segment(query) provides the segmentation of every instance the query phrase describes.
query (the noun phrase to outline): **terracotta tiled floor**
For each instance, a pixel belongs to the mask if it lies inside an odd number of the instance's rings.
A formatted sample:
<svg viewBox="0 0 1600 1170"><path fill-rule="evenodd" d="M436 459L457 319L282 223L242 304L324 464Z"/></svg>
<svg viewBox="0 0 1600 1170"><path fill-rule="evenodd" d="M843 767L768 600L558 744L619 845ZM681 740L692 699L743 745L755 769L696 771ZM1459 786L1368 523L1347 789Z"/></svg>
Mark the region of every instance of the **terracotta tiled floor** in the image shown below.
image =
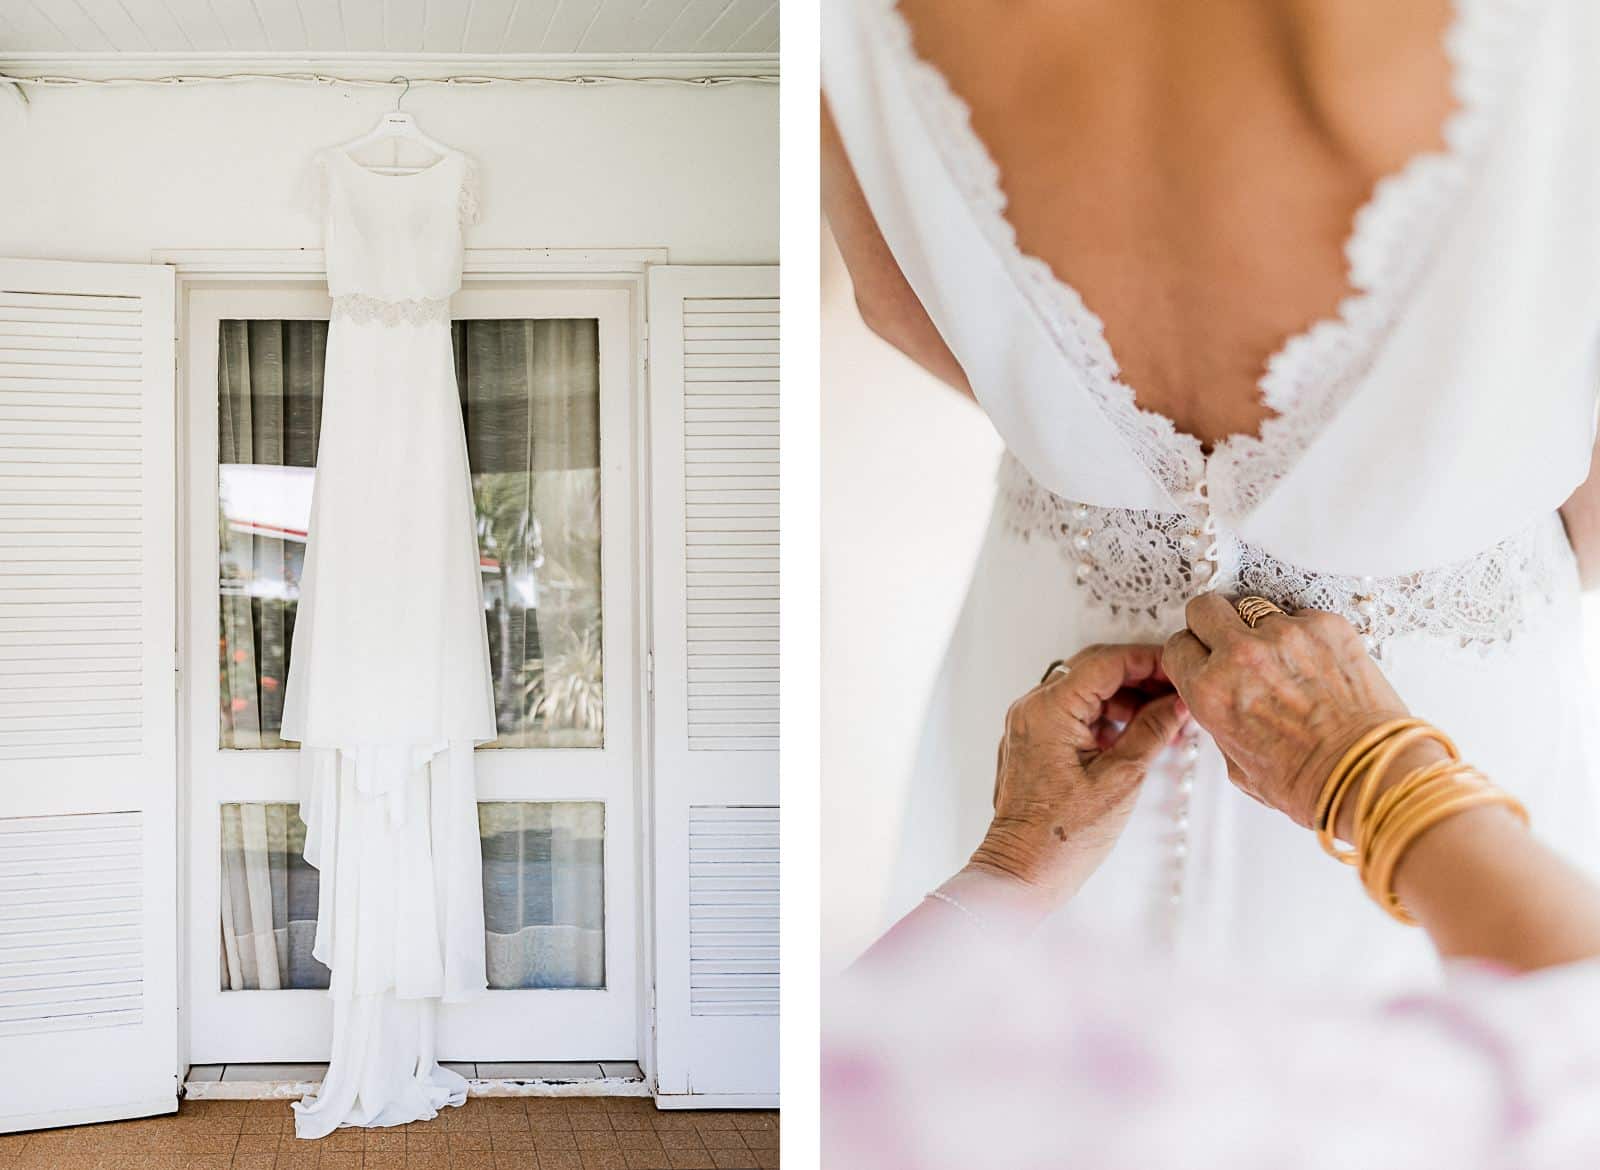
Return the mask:
<svg viewBox="0 0 1600 1170"><path fill-rule="evenodd" d="M185 1101L177 1115L0 1137L0 1170L455 1170L776 1170L779 1166L779 1121L777 1112L660 1112L647 1100L611 1098L474 1098L430 1121L392 1129L345 1129L317 1142L296 1140L288 1103L273 1101Z"/></svg>

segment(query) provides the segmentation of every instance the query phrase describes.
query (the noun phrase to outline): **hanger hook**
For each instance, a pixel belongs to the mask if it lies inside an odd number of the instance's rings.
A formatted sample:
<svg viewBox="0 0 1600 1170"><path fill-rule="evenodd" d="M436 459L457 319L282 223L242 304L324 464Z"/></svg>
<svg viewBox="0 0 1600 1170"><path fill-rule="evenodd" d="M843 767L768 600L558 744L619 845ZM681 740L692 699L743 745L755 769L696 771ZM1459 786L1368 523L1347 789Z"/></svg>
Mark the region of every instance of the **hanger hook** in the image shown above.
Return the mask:
<svg viewBox="0 0 1600 1170"><path fill-rule="evenodd" d="M404 87L400 95L397 97L395 109L399 111L405 97L408 93L411 83L409 78L398 75L391 79L391 84L400 82L404 82Z"/></svg>

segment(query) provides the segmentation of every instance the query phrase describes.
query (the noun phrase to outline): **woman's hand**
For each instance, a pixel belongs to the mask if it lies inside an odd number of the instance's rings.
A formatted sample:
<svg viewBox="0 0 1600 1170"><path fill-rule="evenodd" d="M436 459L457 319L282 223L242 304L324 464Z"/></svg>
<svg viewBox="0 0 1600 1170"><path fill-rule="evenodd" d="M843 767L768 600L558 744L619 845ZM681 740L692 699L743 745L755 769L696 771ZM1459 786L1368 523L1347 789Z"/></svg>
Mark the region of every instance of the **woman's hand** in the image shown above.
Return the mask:
<svg viewBox="0 0 1600 1170"><path fill-rule="evenodd" d="M1211 734L1228 761L1234 783L1257 800L1283 812L1301 825L1310 827L1322 788L1338 760L1358 738L1378 724L1408 715L1405 705L1368 655L1355 629L1340 616L1317 611L1268 615L1252 630L1229 601L1213 593L1194 598L1187 607L1188 627L1168 640L1162 658L1164 670L1202 727ZM1443 754L1435 743L1417 748L1422 763ZM1397 765L1390 774L1403 775L1409 768Z"/></svg>
<svg viewBox="0 0 1600 1170"><path fill-rule="evenodd" d="M999 750L993 823L967 869L997 874L1025 884L1053 903L1071 894L1096 868L1122 832L1150 762L1180 731L1185 712L1161 668L1161 648L1148 645L1087 647L1010 707Z"/></svg>

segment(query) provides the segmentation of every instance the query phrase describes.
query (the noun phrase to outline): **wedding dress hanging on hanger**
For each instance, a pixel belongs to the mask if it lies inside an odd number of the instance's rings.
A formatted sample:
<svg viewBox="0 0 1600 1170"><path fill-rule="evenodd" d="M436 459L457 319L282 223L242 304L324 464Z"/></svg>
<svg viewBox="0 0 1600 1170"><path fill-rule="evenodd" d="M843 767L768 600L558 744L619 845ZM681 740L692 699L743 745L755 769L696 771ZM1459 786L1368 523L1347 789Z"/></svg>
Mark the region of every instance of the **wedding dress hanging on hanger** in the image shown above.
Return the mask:
<svg viewBox="0 0 1600 1170"><path fill-rule="evenodd" d="M330 968L335 1031L328 1073L317 1096L295 1105L297 1136L319 1138L341 1125L386 1126L430 1118L443 1106L465 1100L466 1081L437 1063L434 1041L437 1005L466 1000L486 987L480 850L472 748L496 735L473 501L451 341L449 299L460 286L464 227L477 219L475 168L466 156L423 137L406 115L389 114L377 134L320 152L314 160L317 217L323 226L331 316L310 531L286 690L283 738L301 743L301 814L307 826L305 858L321 875L315 956ZM436 156L428 164L397 172L363 166L350 151L384 135Z"/></svg>

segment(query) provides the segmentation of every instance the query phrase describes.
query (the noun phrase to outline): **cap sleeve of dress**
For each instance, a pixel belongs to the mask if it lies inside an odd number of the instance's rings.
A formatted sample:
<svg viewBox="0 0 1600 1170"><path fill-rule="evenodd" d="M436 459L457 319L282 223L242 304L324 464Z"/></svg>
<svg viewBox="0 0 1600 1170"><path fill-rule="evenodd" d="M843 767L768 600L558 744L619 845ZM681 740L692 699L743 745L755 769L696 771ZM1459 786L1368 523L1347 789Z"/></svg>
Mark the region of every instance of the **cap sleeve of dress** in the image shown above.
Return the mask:
<svg viewBox="0 0 1600 1170"><path fill-rule="evenodd" d="M469 156L463 156L462 178L458 204L459 220L462 228L479 223L480 213L479 169L475 160Z"/></svg>

